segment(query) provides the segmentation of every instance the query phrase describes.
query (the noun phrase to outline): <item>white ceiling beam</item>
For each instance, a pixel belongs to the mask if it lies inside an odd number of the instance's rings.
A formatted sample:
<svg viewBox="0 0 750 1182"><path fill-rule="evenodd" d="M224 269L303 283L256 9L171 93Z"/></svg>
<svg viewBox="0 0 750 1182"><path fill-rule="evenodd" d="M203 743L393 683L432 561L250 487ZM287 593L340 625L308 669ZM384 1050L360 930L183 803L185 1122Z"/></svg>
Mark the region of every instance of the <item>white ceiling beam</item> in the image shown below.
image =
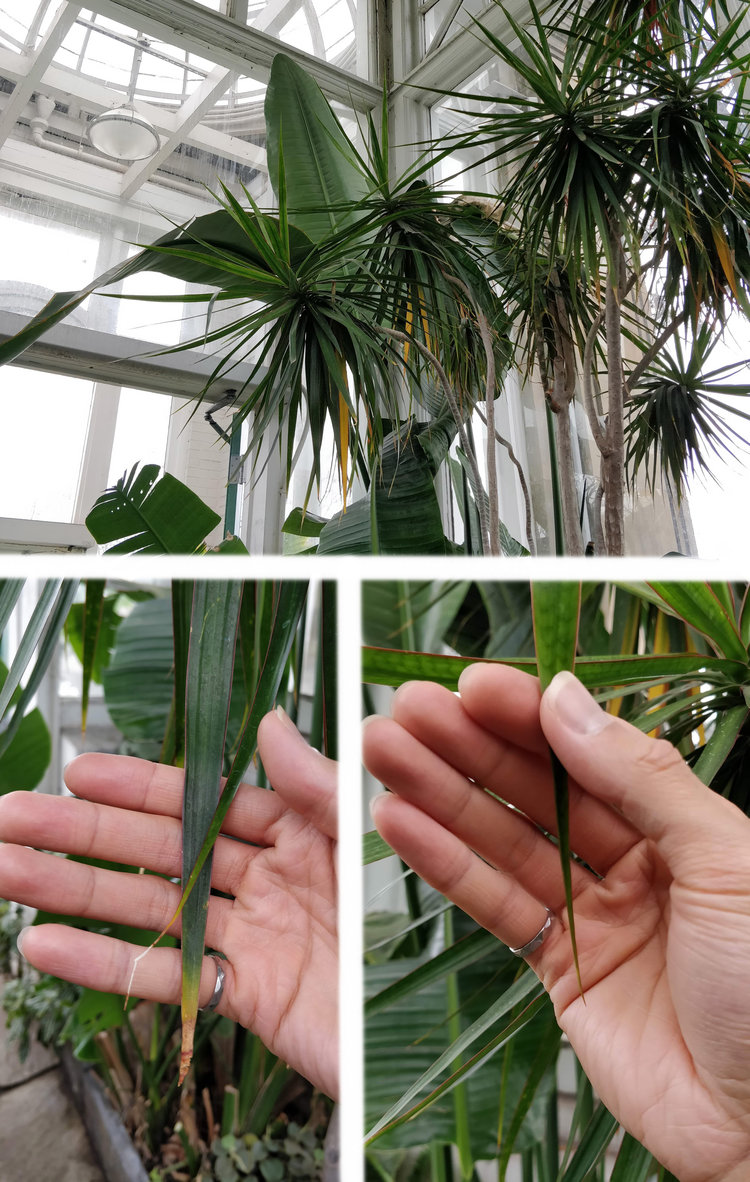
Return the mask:
<svg viewBox="0 0 750 1182"><path fill-rule="evenodd" d="M492 47L483 37L472 21L467 17L468 24L432 53L428 53L391 91L392 97L408 89L410 99L429 105L437 101L437 96L426 93L420 94L414 88L424 87L428 92L432 88L442 91L458 87L493 57ZM511 0L502 7L495 3L476 17L489 31L509 44L515 42L515 35L505 15L506 11L520 24L529 14L528 0Z"/></svg>
<svg viewBox="0 0 750 1182"><path fill-rule="evenodd" d="M76 72L60 66L49 66L38 89L66 105L74 97L95 112L109 110L116 102L111 89ZM183 138L189 143L203 150L240 162L263 172L267 171L265 149L202 124L198 124ZM171 137L177 133L180 127L178 113L138 99L138 108L150 119L160 136ZM0 46L0 75L17 83L26 77L29 59Z"/></svg>
<svg viewBox="0 0 750 1182"><path fill-rule="evenodd" d="M134 162L122 177L121 198L128 201L138 189L189 135L194 128L228 88L234 72L224 66L217 66L205 80L182 105L179 112L178 122L172 134L163 139L157 152L147 160Z"/></svg>
<svg viewBox="0 0 750 1182"><path fill-rule="evenodd" d="M196 195L190 195L152 181L143 186L126 207L120 197L121 172L101 168L98 163L52 153L47 149L12 139L5 144L0 162L0 186L34 193L51 201L81 207L98 214L136 224L139 238L144 238L143 230L147 227L154 237L166 233L172 223L182 224L195 216L215 210L215 203L201 186L196 185Z"/></svg>
<svg viewBox="0 0 750 1182"><path fill-rule="evenodd" d="M10 100L0 117L0 146L8 138L18 118L37 87L40 83L46 70L74 22L82 6L77 4L62 3L55 14L52 21L35 52L26 59L27 67L23 78L16 82L15 88Z"/></svg>
<svg viewBox="0 0 750 1182"><path fill-rule="evenodd" d="M236 70L243 75L267 81L274 56L281 51L296 61L314 78L326 95L358 110L369 110L380 105L382 98L380 88L339 68L291 46L281 45L278 40L260 30L242 25L191 0L89 0L88 7L121 23L187 48L204 57Z"/></svg>
<svg viewBox="0 0 750 1182"><path fill-rule="evenodd" d="M74 326L59 322L17 358L13 364L28 369L80 377L96 381L195 399L199 397L216 365L216 357L194 350L172 353L164 352L164 346ZM231 390L236 390L249 380L253 370L251 364L237 364L232 372L212 383L210 397L205 409ZM0 344L17 334L28 322L28 317L0 310Z"/></svg>

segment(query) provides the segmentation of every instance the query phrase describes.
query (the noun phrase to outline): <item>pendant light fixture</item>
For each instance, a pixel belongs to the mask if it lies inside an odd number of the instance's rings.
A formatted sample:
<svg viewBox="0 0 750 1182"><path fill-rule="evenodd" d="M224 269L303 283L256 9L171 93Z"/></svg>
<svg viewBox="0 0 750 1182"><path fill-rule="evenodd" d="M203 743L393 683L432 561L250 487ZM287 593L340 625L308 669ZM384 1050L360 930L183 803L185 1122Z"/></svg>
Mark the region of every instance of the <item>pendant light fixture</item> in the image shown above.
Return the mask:
<svg viewBox="0 0 750 1182"><path fill-rule="evenodd" d="M88 138L96 150L113 159L124 161L134 161L147 159L155 154L160 145L159 135L148 118L135 109L134 96L144 48L148 46L148 42L144 37L134 55L127 97L125 103L102 113L92 120L88 127Z"/></svg>

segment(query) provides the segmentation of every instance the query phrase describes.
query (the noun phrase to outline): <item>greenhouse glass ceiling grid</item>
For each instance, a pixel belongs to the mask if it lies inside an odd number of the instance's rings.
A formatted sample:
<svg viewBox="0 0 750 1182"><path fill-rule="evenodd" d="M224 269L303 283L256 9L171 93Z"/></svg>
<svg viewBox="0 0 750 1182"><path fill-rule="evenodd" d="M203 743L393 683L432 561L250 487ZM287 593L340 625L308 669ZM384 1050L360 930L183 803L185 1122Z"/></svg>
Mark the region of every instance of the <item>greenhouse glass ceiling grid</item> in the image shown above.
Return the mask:
<svg viewBox="0 0 750 1182"><path fill-rule="evenodd" d="M56 179L82 196L101 186L101 193L128 203L151 181L197 198L196 212L211 199L204 186L222 181L235 188L243 184L260 200L268 192L263 107L268 70L274 54L281 49L304 62L332 99L344 102L344 115L373 107L380 91L350 71L362 68L369 50L367 37L361 37L367 0L270 0L257 4L220 0L245 18L241 24L219 11L219 0L199 7L184 0L155 0L147 5L121 0L103 0L91 6L47 0L32 6L24 0L0 0L0 180L33 188L35 177L46 186ZM154 125L159 146L148 159L124 163L104 158L89 141L87 130L96 117L131 100L137 113ZM182 206L175 205L168 216L183 216Z"/></svg>

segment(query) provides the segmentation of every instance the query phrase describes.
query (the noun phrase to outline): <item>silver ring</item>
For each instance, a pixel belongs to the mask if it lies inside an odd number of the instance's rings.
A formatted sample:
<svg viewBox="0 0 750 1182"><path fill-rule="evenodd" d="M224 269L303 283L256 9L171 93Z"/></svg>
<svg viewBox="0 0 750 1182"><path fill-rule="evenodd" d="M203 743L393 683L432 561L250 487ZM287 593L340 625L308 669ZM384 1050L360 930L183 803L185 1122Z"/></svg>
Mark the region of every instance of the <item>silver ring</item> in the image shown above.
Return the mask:
<svg viewBox="0 0 750 1182"><path fill-rule="evenodd" d="M221 959L216 956L211 956L216 965L217 973L216 980L213 992L207 1004L202 1007L203 1012L210 1012L215 1010L220 1003L223 993L225 981L225 971Z"/></svg>
<svg viewBox="0 0 750 1182"><path fill-rule="evenodd" d="M524 945L517 947L509 947L510 952L519 957L523 958L529 955L541 946L545 938L546 934L552 923L554 917L551 911L547 908L547 915L543 925L534 937Z"/></svg>

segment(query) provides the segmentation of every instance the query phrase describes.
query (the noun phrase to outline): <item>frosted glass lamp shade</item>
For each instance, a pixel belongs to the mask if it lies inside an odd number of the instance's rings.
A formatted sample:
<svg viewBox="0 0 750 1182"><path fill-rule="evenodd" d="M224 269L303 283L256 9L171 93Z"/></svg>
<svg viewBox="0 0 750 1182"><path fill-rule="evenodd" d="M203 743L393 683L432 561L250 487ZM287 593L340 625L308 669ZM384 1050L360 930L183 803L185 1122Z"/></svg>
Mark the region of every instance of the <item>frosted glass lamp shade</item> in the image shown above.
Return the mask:
<svg viewBox="0 0 750 1182"><path fill-rule="evenodd" d="M124 105L104 112L98 116L89 124L88 131L89 140L96 149L104 155L118 160L131 161L146 159L152 156L159 148L160 142L158 134L148 119L136 111L132 106Z"/></svg>

